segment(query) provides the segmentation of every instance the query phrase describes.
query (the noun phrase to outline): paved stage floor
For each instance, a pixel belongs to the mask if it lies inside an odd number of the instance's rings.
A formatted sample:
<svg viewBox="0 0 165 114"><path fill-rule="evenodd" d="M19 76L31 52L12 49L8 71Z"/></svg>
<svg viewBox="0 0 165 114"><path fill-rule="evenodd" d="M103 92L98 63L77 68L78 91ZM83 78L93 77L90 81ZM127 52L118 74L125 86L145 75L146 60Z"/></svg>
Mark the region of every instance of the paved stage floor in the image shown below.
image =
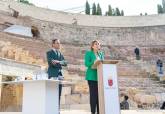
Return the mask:
<svg viewBox="0 0 165 114"><path fill-rule="evenodd" d="M160 110L129 110L127 111L121 111L121 114L165 114L165 109L164 111ZM91 113L86 111L80 110L61 110L61 114L91 114Z"/></svg>
<svg viewBox="0 0 165 114"><path fill-rule="evenodd" d="M160 110L127 110L129 111L125 110L127 111L121 111L121 114L165 114L165 109L164 111ZM61 110L61 114L92 114L90 112L82 110ZM0 114L22 114L22 112L0 112Z"/></svg>

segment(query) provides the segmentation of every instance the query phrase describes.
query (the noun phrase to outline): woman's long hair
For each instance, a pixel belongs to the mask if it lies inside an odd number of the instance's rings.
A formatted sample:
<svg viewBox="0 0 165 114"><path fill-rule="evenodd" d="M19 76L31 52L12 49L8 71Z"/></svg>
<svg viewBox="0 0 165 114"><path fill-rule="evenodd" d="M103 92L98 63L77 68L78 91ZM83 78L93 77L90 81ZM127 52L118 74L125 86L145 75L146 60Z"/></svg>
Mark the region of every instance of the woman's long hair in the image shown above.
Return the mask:
<svg viewBox="0 0 165 114"><path fill-rule="evenodd" d="M91 47L90 47L93 52L93 48L92 48L96 42L99 43L99 41L97 40L93 40L91 43Z"/></svg>

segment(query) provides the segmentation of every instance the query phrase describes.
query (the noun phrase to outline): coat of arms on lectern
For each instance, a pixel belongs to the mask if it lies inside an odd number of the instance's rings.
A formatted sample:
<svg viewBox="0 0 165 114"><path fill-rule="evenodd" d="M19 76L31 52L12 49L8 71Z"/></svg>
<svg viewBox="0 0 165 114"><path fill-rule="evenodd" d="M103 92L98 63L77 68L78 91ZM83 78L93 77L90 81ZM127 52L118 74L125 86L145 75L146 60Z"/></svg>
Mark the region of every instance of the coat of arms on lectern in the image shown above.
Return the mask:
<svg viewBox="0 0 165 114"><path fill-rule="evenodd" d="M108 79L108 84L111 88L113 85L113 80L112 76L109 76Z"/></svg>

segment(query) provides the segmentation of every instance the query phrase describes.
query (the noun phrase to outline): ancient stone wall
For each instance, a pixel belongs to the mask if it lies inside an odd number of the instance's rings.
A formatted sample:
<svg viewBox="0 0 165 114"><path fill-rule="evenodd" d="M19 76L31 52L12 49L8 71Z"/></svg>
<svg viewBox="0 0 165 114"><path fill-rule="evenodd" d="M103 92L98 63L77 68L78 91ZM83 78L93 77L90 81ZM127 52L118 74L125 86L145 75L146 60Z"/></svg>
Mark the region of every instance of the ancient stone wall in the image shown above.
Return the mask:
<svg viewBox="0 0 165 114"><path fill-rule="evenodd" d="M89 44L92 40L97 39L99 39L103 45L125 46L130 46L128 45L134 46L136 45L141 46L145 46L164 45L165 43L165 35L164 31L165 29L165 25L156 26L136 27L97 27L79 26L57 23L53 22L43 21L29 17L21 17L17 19L14 18L8 15L0 14L0 19L2 20L2 24L9 23L21 25L26 26L35 26L39 29L41 38L43 40L50 43L51 39L58 38L64 43L77 44L82 44L80 45ZM3 30L2 28L1 31Z"/></svg>
<svg viewBox="0 0 165 114"><path fill-rule="evenodd" d="M114 17L98 16L91 16L79 14L66 13L64 12L56 11L48 9L41 8L28 5L22 4L16 2L12 2L12 0L1 0L0 3L0 10L2 10L8 12L12 12L11 8L19 12L19 15L25 16L29 16L37 19L54 22L68 24L76 24L84 26L109 27L129 27L146 26L165 25L165 20L164 22L165 15L160 15L142 16L118 16ZM10 4L10 9L9 7Z"/></svg>
<svg viewBox="0 0 165 114"><path fill-rule="evenodd" d="M51 40L55 38L59 38L63 44L62 51L64 54L66 59L69 63L68 67L64 71L65 79L76 82L72 87L64 87L63 91L62 100L63 107L67 108L68 105L71 108L76 108L76 106L79 110L81 106L85 107L89 107L88 88L86 81L84 80L85 72L85 68L83 59L85 51L90 48L89 44L92 40L96 39L100 39L104 51L106 55L106 59L121 59L123 63L119 64L118 70L119 80L122 76L123 78L130 77L130 83L127 78L125 82L128 86L132 86L131 83L135 84L134 86L141 85L141 83L136 83L140 81L133 80L132 82L132 77L143 78L148 76L145 69L141 66L147 61L151 61L155 62L158 56L165 58L164 54L165 38L165 15L140 16L132 17L114 17L94 16L90 16L77 14L73 14L55 11L36 7L32 6L24 5L13 2L6 2L6 0L0 0L0 41L6 42L10 42L15 45L29 51L29 54L35 55L39 58L45 59L45 52L50 48L50 44ZM16 24L29 27L33 26L37 27L40 33L40 37L36 38L32 38L5 33L2 31L11 24ZM129 58L134 58L134 51L135 45L138 45L141 51L142 56L142 60L137 62L138 61L132 62ZM19 14L18 18L12 17L12 11L10 8L17 10ZM149 69L151 64L148 64ZM81 104L79 107L76 105ZM119 86L123 87L123 85ZM124 87L125 89L128 87Z"/></svg>

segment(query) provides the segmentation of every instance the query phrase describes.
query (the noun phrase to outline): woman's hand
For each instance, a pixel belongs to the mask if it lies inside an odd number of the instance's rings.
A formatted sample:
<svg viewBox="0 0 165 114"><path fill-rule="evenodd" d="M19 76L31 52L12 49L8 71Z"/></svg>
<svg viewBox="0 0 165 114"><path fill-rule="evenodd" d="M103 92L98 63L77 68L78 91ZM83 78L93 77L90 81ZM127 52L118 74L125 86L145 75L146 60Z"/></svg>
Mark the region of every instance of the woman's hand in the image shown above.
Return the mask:
<svg viewBox="0 0 165 114"><path fill-rule="evenodd" d="M94 64L98 61L97 58L94 62Z"/></svg>

